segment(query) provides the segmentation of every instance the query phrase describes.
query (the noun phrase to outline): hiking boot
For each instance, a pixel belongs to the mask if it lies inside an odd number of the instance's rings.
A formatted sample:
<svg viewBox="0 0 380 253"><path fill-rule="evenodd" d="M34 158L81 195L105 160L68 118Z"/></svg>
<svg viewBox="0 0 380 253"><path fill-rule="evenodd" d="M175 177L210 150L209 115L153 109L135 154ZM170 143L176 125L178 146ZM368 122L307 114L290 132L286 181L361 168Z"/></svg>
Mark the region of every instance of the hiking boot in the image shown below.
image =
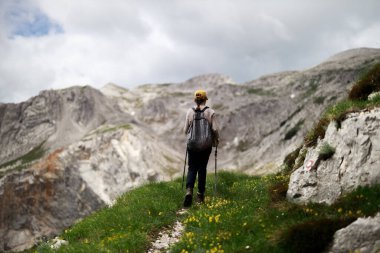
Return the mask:
<svg viewBox="0 0 380 253"><path fill-rule="evenodd" d="M197 194L197 198L196 202L199 204L203 204L204 202L205 197L204 194L202 194L198 192Z"/></svg>
<svg viewBox="0 0 380 253"><path fill-rule="evenodd" d="M185 208L188 207L190 207L192 204L193 193L193 189L191 188L187 188L186 191L186 193L183 205Z"/></svg>

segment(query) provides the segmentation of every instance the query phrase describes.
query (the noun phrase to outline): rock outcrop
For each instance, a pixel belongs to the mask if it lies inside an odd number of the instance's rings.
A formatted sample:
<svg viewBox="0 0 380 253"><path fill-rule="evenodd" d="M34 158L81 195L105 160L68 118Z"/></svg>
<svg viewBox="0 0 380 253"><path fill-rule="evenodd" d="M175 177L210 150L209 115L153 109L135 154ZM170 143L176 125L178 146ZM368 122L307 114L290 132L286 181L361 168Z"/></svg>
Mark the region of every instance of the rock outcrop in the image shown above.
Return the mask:
<svg viewBox="0 0 380 253"><path fill-rule="evenodd" d="M147 182L171 179L178 176L179 169L174 166L179 163L180 158L175 156L167 156L170 152L169 148L162 144L157 142L154 137L147 134L136 125L127 125L105 125L89 133L81 140L65 148L57 150L35 164L29 169L19 172L13 172L0 179L0 251L15 250L13 251L23 250L32 246L41 237L46 236L50 237L56 235L65 228L73 224L76 220L84 217L106 205L110 205L121 194L134 187Z"/></svg>
<svg viewBox="0 0 380 253"><path fill-rule="evenodd" d="M89 188L104 202L109 205L120 195L130 189L144 183L151 182L169 180L179 176L180 168L175 166L180 163L181 158L168 147L164 144L157 141L156 137L149 134L142 130L136 125L129 124L116 126L110 125L104 126L91 132L80 141L71 145L62 152L60 156L63 166L74 171L78 171L79 175L86 183Z"/></svg>
<svg viewBox="0 0 380 253"><path fill-rule="evenodd" d="M106 97L99 91L88 86L82 87L73 87L57 91L55 90L42 91L39 95L32 98L25 102L18 104L2 104L0 110L0 145L2 148L0 154L0 165L11 160L16 159L40 144L44 142L44 147L52 150L69 144L80 139L87 133L105 123L127 122L130 118L111 100Z"/></svg>
<svg viewBox="0 0 380 253"><path fill-rule="evenodd" d="M375 217L361 218L358 219L347 227L337 231L334 236L333 244L329 252L332 253L361 252L359 253L375 253L380 251L380 212Z"/></svg>
<svg viewBox="0 0 380 253"><path fill-rule="evenodd" d="M346 119L342 122L340 128L337 128L335 121L329 124L324 139L319 141L317 147L309 149L304 162L303 166L296 170L291 176L287 195L290 200L297 203L303 203L314 202L332 204L343 194L350 192L360 186L366 186L380 183L380 108L376 108L372 110L349 114ZM324 143L328 143L335 148L335 152L332 157L326 160L322 160L320 156L320 149Z"/></svg>
<svg viewBox="0 0 380 253"><path fill-rule="evenodd" d="M62 166L59 157L61 150L57 150L42 161L34 165L31 169L24 171L10 174L0 179L0 251L20 251L32 247L39 237L55 235L64 228L73 224L77 219L82 218L90 214L94 211L104 206L104 204L92 190L87 185L80 175L78 171Z"/></svg>

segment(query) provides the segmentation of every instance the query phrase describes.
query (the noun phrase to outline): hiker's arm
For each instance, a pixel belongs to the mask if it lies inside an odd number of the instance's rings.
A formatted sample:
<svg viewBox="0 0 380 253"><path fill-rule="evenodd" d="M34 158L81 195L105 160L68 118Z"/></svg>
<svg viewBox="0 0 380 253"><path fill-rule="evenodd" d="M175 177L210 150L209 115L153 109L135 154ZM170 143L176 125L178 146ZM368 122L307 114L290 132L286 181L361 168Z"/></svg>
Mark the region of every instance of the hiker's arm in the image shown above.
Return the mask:
<svg viewBox="0 0 380 253"><path fill-rule="evenodd" d="M217 118L214 113L211 118L212 120L212 128L214 140L213 140L215 148L217 145L218 147L219 141L219 128Z"/></svg>
<svg viewBox="0 0 380 253"><path fill-rule="evenodd" d="M186 119L184 128L184 132L186 135L190 126L189 116L190 112L189 110L186 115Z"/></svg>

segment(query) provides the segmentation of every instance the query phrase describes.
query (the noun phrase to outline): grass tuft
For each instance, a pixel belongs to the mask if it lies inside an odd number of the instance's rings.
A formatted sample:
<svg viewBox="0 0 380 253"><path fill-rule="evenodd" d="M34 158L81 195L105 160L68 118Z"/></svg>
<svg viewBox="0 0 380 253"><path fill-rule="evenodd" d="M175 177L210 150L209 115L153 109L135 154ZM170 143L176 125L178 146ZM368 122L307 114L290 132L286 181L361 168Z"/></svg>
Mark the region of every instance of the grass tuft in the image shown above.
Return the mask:
<svg viewBox="0 0 380 253"><path fill-rule="evenodd" d="M375 92L380 91L380 63L377 63L366 73L361 77L359 79L352 88L349 94L349 99L354 100L367 100L368 96L369 95L373 92Z"/></svg>
<svg viewBox="0 0 380 253"><path fill-rule="evenodd" d="M288 131L287 132L285 135L284 140L289 140L291 139L297 134L304 122L304 120L301 120L297 122L297 124Z"/></svg>
<svg viewBox="0 0 380 253"><path fill-rule="evenodd" d="M286 195L288 188L288 182L286 181L280 181L271 185L269 189L271 200L272 203L276 203L287 200L286 199Z"/></svg>
<svg viewBox="0 0 380 253"><path fill-rule="evenodd" d="M265 90L261 88L249 88L247 91L248 94L255 94L261 96L276 96L276 93L272 91L268 90Z"/></svg>
<svg viewBox="0 0 380 253"><path fill-rule="evenodd" d="M330 121L328 118L324 117L318 121L318 123L312 128L311 132L310 130L306 136L305 135L304 142L306 147L311 147L316 145L318 140L319 139L323 139L325 135L326 130Z"/></svg>
<svg viewBox="0 0 380 253"><path fill-rule="evenodd" d="M321 96L317 96L319 97L315 97L313 100L313 103L318 105L322 105L324 102L326 98L327 97Z"/></svg>
<svg viewBox="0 0 380 253"><path fill-rule="evenodd" d="M290 173L293 169L297 158L298 157L300 152L302 148L302 147L303 146L299 147L295 150L287 155L284 159L283 163L285 167L284 169L285 171Z"/></svg>
<svg viewBox="0 0 380 253"><path fill-rule="evenodd" d="M322 160L326 160L330 158L334 155L335 151L335 148L330 145L329 143L325 142L325 144L324 142L320 148L319 152L319 156Z"/></svg>

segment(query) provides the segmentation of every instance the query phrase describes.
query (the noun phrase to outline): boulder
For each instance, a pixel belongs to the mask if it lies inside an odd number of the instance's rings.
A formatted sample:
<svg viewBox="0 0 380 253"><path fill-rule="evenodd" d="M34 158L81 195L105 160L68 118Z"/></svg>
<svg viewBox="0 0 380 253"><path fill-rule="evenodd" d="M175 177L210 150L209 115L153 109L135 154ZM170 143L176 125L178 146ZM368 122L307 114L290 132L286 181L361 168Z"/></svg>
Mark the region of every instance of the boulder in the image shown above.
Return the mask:
<svg viewBox="0 0 380 253"><path fill-rule="evenodd" d="M342 122L339 129L335 122L331 122L327 129L324 140L319 140L318 145L314 148L309 149L303 165L291 174L287 196L289 200L296 203L305 203L312 202L332 204L343 194L350 192L360 186L367 186L380 183L380 108L376 108L372 110L348 114L346 119ZM328 143L335 148L335 152L333 156L326 160L322 160L320 156L320 149L324 143Z"/></svg>
<svg viewBox="0 0 380 253"><path fill-rule="evenodd" d="M380 251L380 212L374 217L360 218L345 228L339 230L335 233L334 238L333 244L329 252L332 253L360 252L363 253L375 253Z"/></svg>

